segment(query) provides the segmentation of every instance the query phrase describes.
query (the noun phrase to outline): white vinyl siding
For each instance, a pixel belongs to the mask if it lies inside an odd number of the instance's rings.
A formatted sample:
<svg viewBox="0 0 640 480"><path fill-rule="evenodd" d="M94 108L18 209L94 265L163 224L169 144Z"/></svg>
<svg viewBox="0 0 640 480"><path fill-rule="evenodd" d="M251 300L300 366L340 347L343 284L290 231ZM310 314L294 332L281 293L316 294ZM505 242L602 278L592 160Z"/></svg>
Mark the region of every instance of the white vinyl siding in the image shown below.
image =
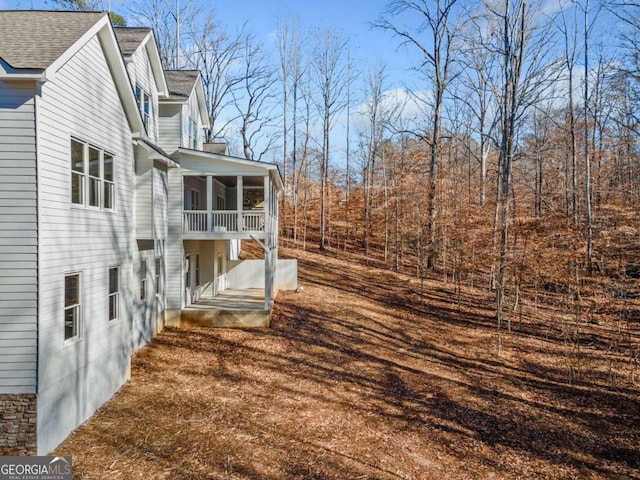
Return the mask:
<svg viewBox="0 0 640 480"><path fill-rule="evenodd" d="M183 295L182 295L184 275L183 271L184 255L184 248L182 239L183 193L183 178L180 169L171 169L168 173L169 186L168 219L168 230L165 261L166 261L166 287L167 309L172 310L180 310L183 306Z"/></svg>
<svg viewBox="0 0 640 480"><path fill-rule="evenodd" d="M37 103L40 223L39 272L39 317L40 327L38 384L38 453L46 453L114 394L127 378L130 358L130 326L135 313L128 305L133 305L133 268L136 256L133 216L134 180L132 140L127 120L98 39L93 38L57 72L54 80L44 83ZM78 208L71 204L70 160L72 136L115 155L115 212L92 208ZM80 341L65 344L62 323L64 304L64 273L82 271L83 318ZM120 322L109 322L107 314L109 307L107 268L114 265L120 265L121 297Z"/></svg>
<svg viewBox="0 0 640 480"><path fill-rule="evenodd" d="M153 238L152 224L153 220L152 216L153 208L152 200L153 178L152 168L153 162L142 148L136 148L135 169L136 176L135 183L136 235L136 239L144 239L148 240Z"/></svg>
<svg viewBox="0 0 640 480"><path fill-rule="evenodd" d="M168 189L166 166L159 162L152 161L142 149L137 149L136 156L136 197L135 201L136 209L136 238L142 240L165 239L167 235L167 224L166 220Z"/></svg>
<svg viewBox="0 0 640 480"><path fill-rule="evenodd" d="M130 341L131 351L136 351L150 341L157 332L161 326L158 321L159 309L162 303L156 294L156 288L154 280L155 276L154 268L155 264L155 249L146 249L138 251L140 260L136 267L136 276L137 282L135 290L135 298L134 303L137 309L137 312L132 323L132 328Z"/></svg>
<svg viewBox="0 0 640 480"><path fill-rule="evenodd" d="M0 80L0 393L35 393L37 386L37 302L38 296L37 273L38 252L36 163L34 101L35 83L7 82Z"/></svg>
<svg viewBox="0 0 640 480"><path fill-rule="evenodd" d="M141 90L149 95L149 102L148 109L149 119L145 121L145 126L148 137L152 142L156 143L158 138L158 97L157 88L147 51L146 46L138 49L131 57L131 61L127 63L127 68L134 91L137 85ZM144 107L140 108L144 111ZM142 116L144 121L144 114Z"/></svg>
<svg viewBox="0 0 640 480"><path fill-rule="evenodd" d="M153 209L152 222L153 220L154 239L166 239L167 235L167 215L168 193L168 185L167 170L165 166L156 162L152 171L153 173Z"/></svg>
<svg viewBox="0 0 640 480"><path fill-rule="evenodd" d="M174 104L161 104L160 107L159 130L159 136L158 145L169 154L173 153L181 146L181 132L182 106Z"/></svg>
<svg viewBox="0 0 640 480"><path fill-rule="evenodd" d="M202 124L201 124L196 92L194 88L187 102L183 105L182 116L182 135L181 146L188 149L202 150ZM191 144L190 139L195 133L195 137ZM194 125L190 125L192 121Z"/></svg>

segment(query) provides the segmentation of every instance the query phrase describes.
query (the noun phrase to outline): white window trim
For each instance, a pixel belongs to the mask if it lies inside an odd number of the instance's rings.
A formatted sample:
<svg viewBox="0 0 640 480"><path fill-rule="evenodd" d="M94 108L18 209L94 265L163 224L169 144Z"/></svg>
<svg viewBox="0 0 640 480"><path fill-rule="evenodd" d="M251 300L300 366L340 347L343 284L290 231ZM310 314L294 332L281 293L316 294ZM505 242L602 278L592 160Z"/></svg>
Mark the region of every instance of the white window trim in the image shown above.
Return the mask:
<svg viewBox="0 0 640 480"><path fill-rule="evenodd" d="M163 265L163 256L155 256L155 289L156 297L161 297L164 292L162 291L163 283L162 275Z"/></svg>
<svg viewBox="0 0 640 480"><path fill-rule="evenodd" d="M138 297L141 302L147 302L149 297L147 275L148 277L148 270L147 259L141 259L139 266L139 288ZM142 266L144 263L144 277L142 274ZM142 294L144 288L144 297Z"/></svg>
<svg viewBox="0 0 640 480"><path fill-rule="evenodd" d="M154 110L153 105L153 98L150 92L144 89L141 85L136 83L134 89L134 95L136 96L136 100L139 112L141 116L146 132L149 133L151 127L153 123ZM148 112L145 112L145 105L148 105ZM148 102L145 102L145 96L148 100Z"/></svg>
<svg viewBox="0 0 640 480"><path fill-rule="evenodd" d="M107 311L107 320L109 325L113 325L119 323L121 320L121 295L122 291L121 272L121 265L112 265L107 268L107 296L108 300ZM118 269L118 279L117 290L115 293L111 293L110 288L110 271L115 268ZM110 304L112 295L116 297L116 317L112 319L110 316Z"/></svg>
<svg viewBox="0 0 640 480"><path fill-rule="evenodd" d="M83 146L83 165L84 169L83 173L77 172L70 168L69 183L70 189L69 202L71 207L96 211L103 211L112 213L116 212L117 201L116 196L117 191L116 186L116 156L112 153L90 142L81 139L75 136L71 136L70 142L69 159L71 159L72 152L71 147L71 142L73 141ZM89 147L99 152L99 177L91 176L89 170ZM80 175L80 186L82 199L81 203L74 203L72 199L73 179L74 175ZM97 180L98 188L98 205L90 205L89 200L89 184L92 179ZM112 170L113 180L110 181L105 179L105 175L104 162L105 154L111 157L112 161ZM112 185L112 198L111 196L112 208L105 208L105 186L109 184Z"/></svg>
<svg viewBox="0 0 640 480"><path fill-rule="evenodd" d="M64 340L63 345L66 347L77 343L81 341L83 337L83 323L84 313L83 304L84 306L83 297L84 292L83 283L83 276L81 271L73 271L64 273L63 278L62 298L63 314L62 316L63 320L63 338ZM66 277L78 275L78 299L79 303L72 307L68 307L65 305L66 301ZM78 313L77 324L76 328L77 330L77 334L69 338L64 338L66 326L64 325L65 315L68 308L77 308Z"/></svg>

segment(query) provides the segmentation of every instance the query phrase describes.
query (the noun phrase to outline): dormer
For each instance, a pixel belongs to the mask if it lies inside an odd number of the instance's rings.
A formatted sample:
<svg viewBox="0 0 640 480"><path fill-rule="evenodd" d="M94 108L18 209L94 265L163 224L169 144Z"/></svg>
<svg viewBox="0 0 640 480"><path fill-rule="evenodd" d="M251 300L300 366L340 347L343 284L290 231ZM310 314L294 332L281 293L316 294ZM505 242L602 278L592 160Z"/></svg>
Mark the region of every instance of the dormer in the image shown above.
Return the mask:
<svg viewBox="0 0 640 480"><path fill-rule="evenodd" d="M200 72L195 70L167 70L165 76L169 93L168 98L160 98L160 133L159 146L170 154L174 153L179 148L184 148L203 151L202 130L209 127L208 114Z"/></svg>
<svg viewBox="0 0 640 480"><path fill-rule="evenodd" d="M127 70L138 108L144 124L147 138L150 142L157 144L159 137L158 120L159 98L168 96L168 91L155 39L152 30L148 28L126 27L122 27L114 29Z"/></svg>

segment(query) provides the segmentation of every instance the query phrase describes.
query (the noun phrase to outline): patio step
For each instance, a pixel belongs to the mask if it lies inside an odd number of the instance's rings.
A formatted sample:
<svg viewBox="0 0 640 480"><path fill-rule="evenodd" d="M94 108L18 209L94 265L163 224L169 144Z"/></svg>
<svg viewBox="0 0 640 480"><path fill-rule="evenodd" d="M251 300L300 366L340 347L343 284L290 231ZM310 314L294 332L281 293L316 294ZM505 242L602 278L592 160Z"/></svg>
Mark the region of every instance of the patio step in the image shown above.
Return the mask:
<svg viewBox="0 0 640 480"><path fill-rule="evenodd" d="M180 327L204 327L227 328L266 328L270 326L271 311L255 310L199 310L186 308L180 312Z"/></svg>

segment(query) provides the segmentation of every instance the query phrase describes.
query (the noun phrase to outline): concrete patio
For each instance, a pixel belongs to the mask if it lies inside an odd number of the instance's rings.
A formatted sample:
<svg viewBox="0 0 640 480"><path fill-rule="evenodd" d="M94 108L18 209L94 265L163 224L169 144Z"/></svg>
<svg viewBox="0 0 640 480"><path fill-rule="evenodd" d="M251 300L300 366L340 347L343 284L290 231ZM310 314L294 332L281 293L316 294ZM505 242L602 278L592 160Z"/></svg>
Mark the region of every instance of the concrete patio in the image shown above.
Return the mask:
<svg viewBox="0 0 640 480"><path fill-rule="evenodd" d="M227 289L212 298L202 298L182 310L180 317L180 327L187 327L198 326L205 327L232 328L260 328L269 327L271 314L271 308L265 310L264 289Z"/></svg>

